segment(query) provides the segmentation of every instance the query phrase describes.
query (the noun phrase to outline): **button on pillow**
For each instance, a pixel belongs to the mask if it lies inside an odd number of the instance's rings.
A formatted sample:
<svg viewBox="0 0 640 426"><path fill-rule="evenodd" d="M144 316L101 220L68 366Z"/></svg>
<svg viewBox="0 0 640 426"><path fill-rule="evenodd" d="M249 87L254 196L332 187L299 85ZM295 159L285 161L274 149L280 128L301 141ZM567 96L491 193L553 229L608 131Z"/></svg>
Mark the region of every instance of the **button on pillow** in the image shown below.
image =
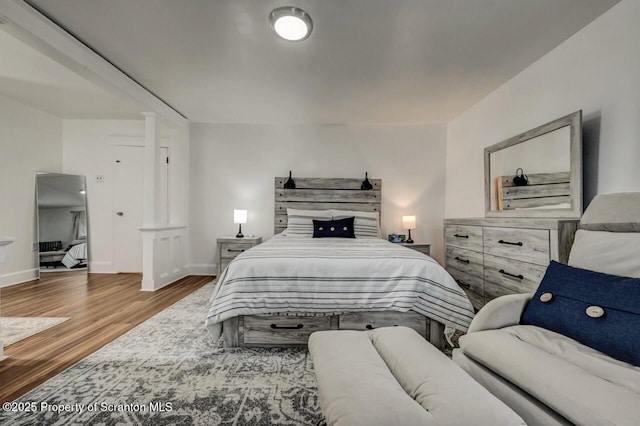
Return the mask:
<svg viewBox="0 0 640 426"><path fill-rule="evenodd" d="M354 229L354 217L350 217L345 219L322 221L324 220L313 220L313 238L325 238L329 237L342 238L355 238Z"/></svg>
<svg viewBox="0 0 640 426"><path fill-rule="evenodd" d="M552 261L536 293L522 314L521 324L538 326L562 334L619 360L640 366L640 279L616 276L572 267Z"/></svg>

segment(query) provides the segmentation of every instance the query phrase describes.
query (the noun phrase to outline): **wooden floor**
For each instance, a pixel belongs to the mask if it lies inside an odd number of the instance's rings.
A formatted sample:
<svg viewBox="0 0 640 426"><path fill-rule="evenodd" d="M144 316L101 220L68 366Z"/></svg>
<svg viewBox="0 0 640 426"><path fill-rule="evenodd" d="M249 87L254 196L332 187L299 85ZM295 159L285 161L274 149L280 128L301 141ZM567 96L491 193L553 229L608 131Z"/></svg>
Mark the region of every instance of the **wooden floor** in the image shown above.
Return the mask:
<svg viewBox="0 0 640 426"><path fill-rule="evenodd" d="M0 289L1 315L7 317L71 317L67 322L5 347L5 355L10 357L0 362L0 402L12 401L123 334L127 331L209 282L213 277L188 277L155 292L140 292L141 274L102 274L46 273L40 280Z"/></svg>

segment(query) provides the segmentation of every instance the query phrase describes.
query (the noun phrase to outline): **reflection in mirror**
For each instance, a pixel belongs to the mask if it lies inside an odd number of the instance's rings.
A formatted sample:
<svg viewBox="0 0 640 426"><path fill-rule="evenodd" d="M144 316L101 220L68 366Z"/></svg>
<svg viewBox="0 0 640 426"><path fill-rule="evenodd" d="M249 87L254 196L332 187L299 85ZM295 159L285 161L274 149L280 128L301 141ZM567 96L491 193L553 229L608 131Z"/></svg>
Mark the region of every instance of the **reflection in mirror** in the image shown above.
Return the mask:
<svg viewBox="0 0 640 426"><path fill-rule="evenodd" d="M572 209L569 191L570 161L570 130L569 125L556 130L490 154L491 188L492 192L491 203L491 210L514 210L549 208Z"/></svg>
<svg viewBox="0 0 640 426"><path fill-rule="evenodd" d="M41 273L68 271L75 271L86 274L88 261L88 236L86 198L86 185L84 176L37 172L36 178L37 210L39 250L39 267Z"/></svg>
<svg viewBox="0 0 640 426"><path fill-rule="evenodd" d="M581 146L581 110L484 149L485 151L485 192L486 214L490 217L504 216L517 217L580 217L582 210L582 169Z"/></svg>

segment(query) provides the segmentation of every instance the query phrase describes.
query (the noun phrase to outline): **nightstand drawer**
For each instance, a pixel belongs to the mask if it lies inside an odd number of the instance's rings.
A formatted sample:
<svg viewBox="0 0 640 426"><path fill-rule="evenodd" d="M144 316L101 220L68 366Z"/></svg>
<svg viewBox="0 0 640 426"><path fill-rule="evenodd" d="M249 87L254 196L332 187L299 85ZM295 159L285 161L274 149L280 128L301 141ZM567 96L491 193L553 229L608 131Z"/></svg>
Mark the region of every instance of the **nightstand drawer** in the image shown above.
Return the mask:
<svg viewBox="0 0 640 426"><path fill-rule="evenodd" d="M288 316L256 316L244 316L243 331L243 341L245 345L250 345L254 344L259 345L264 344L272 346L275 345L303 345L307 343L310 334L316 331L331 330L331 316L306 317Z"/></svg>
<svg viewBox="0 0 640 426"><path fill-rule="evenodd" d="M402 243L400 244L404 247L409 248L424 254L428 256L430 256L430 249L431 245L429 244L415 243Z"/></svg>
<svg viewBox="0 0 640 426"><path fill-rule="evenodd" d="M549 264L550 258L550 239L548 230L506 228L490 227L484 229L484 253L537 264L545 267Z"/></svg>
<svg viewBox="0 0 640 426"><path fill-rule="evenodd" d="M216 274L219 278L222 272L234 258L253 247L262 243L262 237L247 237L243 238L229 237L222 237L217 239L216 262L217 267Z"/></svg>
<svg viewBox="0 0 640 426"><path fill-rule="evenodd" d="M512 293L528 293L536 290L546 271L546 266L543 266L525 262L493 256L485 254L484 259L484 270L485 292L490 283L497 284Z"/></svg>
<svg viewBox="0 0 640 426"><path fill-rule="evenodd" d="M252 243L222 243L220 250L221 250L220 254L222 259L232 259L244 252L252 247Z"/></svg>
<svg viewBox="0 0 640 426"><path fill-rule="evenodd" d="M483 248L483 237L482 239L483 228L480 226L456 225L445 225L445 241L447 246L453 246L460 247L475 251L482 252Z"/></svg>
<svg viewBox="0 0 640 426"><path fill-rule="evenodd" d="M459 270L478 277L483 277L483 253L456 247L447 246L446 251L446 265Z"/></svg>

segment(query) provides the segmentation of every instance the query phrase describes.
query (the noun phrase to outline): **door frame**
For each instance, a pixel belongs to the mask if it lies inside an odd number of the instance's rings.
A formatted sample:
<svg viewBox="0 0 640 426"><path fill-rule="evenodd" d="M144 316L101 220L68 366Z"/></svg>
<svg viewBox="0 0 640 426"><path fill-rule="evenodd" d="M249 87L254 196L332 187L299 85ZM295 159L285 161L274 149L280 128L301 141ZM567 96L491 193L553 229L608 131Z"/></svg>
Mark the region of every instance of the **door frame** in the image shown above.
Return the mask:
<svg viewBox="0 0 640 426"><path fill-rule="evenodd" d="M113 269L114 273L119 273L118 269L116 252L118 248L115 240L116 232L116 195L115 176L116 154L116 147L124 146L127 147L136 147L145 148L145 139L144 135L109 135L109 145L113 147L111 150L111 173L113 181L111 199L111 208L112 248L111 252ZM172 166L173 162L169 160L167 170L167 203L166 208L167 220L170 220L170 207L169 202L171 198L171 184ZM167 157L170 159L172 150L174 146L172 138L166 137L160 137L160 149L167 149Z"/></svg>

